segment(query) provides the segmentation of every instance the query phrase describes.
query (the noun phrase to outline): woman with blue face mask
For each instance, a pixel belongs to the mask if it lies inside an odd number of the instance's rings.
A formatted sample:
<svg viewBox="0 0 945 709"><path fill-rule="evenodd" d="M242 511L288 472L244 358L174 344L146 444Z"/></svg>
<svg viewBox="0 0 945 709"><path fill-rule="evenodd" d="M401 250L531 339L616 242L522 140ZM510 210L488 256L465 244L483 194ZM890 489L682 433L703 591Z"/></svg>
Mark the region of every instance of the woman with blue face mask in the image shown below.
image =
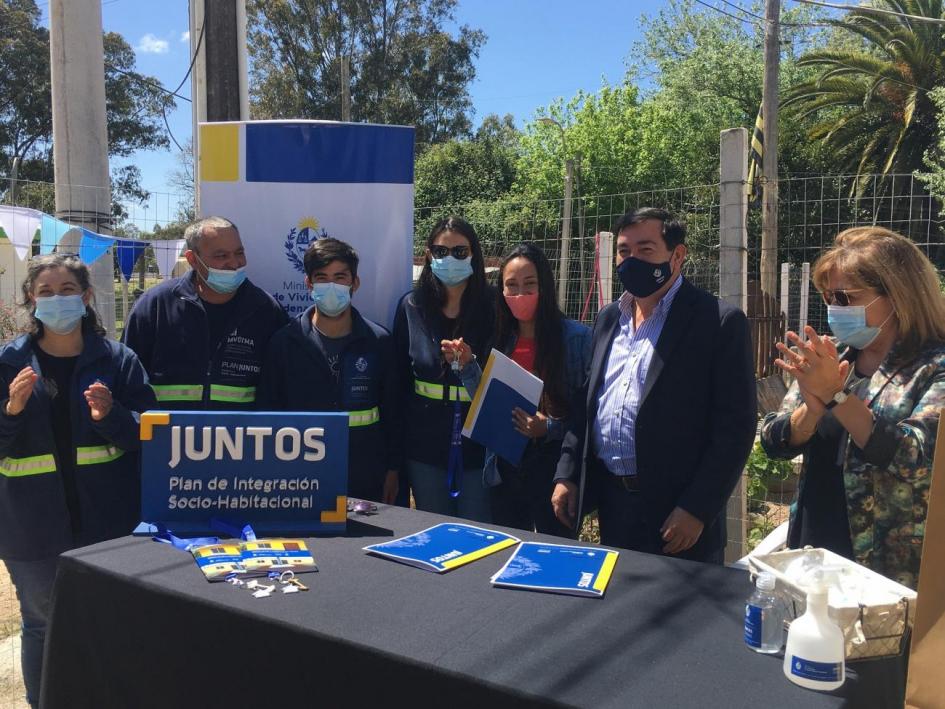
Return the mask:
<svg viewBox="0 0 945 709"><path fill-rule="evenodd" d="M945 303L934 266L912 241L881 227L861 227L843 231L815 265L812 278L827 307L827 318L832 337L807 326L804 339L789 331L786 342L776 345L782 356L775 363L795 379L778 412L765 416L761 441L769 456L787 458L803 455L802 475L787 537L791 547L826 547L914 589L917 585L939 411L945 404Z"/></svg>
<svg viewBox="0 0 945 709"><path fill-rule="evenodd" d="M139 521L140 484L138 462L140 413L157 405L144 370L133 351L107 338L94 309L88 268L75 256L58 254L31 259L22 289L25 307L29 315L29 332L0 347L0 554L17 590L23 623L22 664L29 705L37 706L48 604L60 552L130 533Z"/></svg>
<svg viewBox="0 0 945 709"><path fill-rule="evenodd" d="M426 241L424 264L415 289L403 297L397 309L393 332L405 405L405 469L407 481L401 480L401 489L409 482L418 509L484 522L490 519L489 495L482 481L484 448L459 435L471 399L460 378L460 362L441 351L443 341L463 339L480 360L490 352L495 313L495 291L486 284L484 261L478 238L472 226L456 216L437 222Z"/></svg>

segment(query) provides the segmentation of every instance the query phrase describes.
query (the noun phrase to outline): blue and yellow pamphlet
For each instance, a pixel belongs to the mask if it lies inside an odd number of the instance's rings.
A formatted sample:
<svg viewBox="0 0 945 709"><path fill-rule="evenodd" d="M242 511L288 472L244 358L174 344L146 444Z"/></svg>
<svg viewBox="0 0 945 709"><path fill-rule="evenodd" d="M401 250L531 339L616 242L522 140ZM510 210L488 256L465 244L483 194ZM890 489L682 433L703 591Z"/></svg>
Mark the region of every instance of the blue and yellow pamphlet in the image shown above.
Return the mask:
<svg viewBox="0 0 945 709"><path fill-rule="evenodd" d="M501 570L494 575L491 581L493 585L512 588L593 597L603 597L618 557L619 552L599 547L586 547L530 542L523 542Z"/></svg>
<svg viewBox="0 0 945 709"><path fill-rule="evenodd" d="M458 523L443 523L402 538L388 542L363 547L366 552L433 572L442 573L484 557L520 542L517 538L501 532Z"/></svg>
<svg viewBox="0 0 945 709"><path fill-rule="evenodd" d="M232 574L247 577L266 575L272 571L278 572L291 570L297 574L317 570L316 562L303 539L259 539L250 541L227 540L195 547L190 549L199 567L209 581L222 581Z"/></svg>
<svg viewBox="0 0 945 709"><path fill-rule="evenodd" d="M239 541L222 541L217 543L194 547L190 549L198 566L209 581L221 581L231 574L245 574L245 568L242 564L241 545Z"/></svg>

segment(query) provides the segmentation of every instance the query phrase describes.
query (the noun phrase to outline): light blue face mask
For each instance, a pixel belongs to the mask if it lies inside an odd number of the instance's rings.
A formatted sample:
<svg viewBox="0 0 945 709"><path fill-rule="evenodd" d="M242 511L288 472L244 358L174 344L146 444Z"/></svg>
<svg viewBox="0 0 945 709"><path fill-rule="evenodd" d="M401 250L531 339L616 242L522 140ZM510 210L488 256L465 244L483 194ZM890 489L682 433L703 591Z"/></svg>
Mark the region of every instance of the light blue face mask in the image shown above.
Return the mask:
<svg viewBox="0 0 945 709"><path fill-rule="evenodd" d="M36 297L35 317L43 323L44 327L57 334L64 335L73 331L79 324L86 313L86 308L81 295L59 295L40 297Z"/></svg>
<svg viewBox="0 0 945 709"><path fill-rule="evenodd" d="M866 309L878 300L878 297L864 306L851 306L828 305L828 324L833 335L842 343L859 350L866 348L878 337L892 313L883 322L880 326L871 327L866 325Z"/></svg>
<svg viewBox="0 0 945 709"><path fill-rule="evenodd" d="M334 317L339 315L350 306L351 299L350 286L332 282L326 283L315 283L312 288L312 296L318 310L326 316Z"/></svg>
<svg viewBox="0 0 945 709"><path fill-rule="evenodd" d="M431 258L431 269L435 277L445 285L449 287L458 285L466 280L471 276L473 271L471 263L472 255L464 259L457 259L451 255L441 258Z"/></svg>
<svg viewBox="0 0 945 709"><path fill-rule="evenodd" d="M211 268L205 263L195 254L196 259L208 270L208 274L204 281L214 291L221 294L229 294L235 292L242 284L246 279L245 267L241 267L235 270L227 270Z"/></svg>

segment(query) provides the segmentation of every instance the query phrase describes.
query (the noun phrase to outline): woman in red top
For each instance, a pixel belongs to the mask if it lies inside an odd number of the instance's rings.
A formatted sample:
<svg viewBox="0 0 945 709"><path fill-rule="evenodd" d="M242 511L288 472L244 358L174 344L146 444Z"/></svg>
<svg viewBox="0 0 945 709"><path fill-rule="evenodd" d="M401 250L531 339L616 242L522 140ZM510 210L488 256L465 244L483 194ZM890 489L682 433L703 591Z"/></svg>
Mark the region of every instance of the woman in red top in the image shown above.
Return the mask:
<svg viewBox="0 0 945 709"><path fill-rule="evenodd" d="M487 450L483 478L484 484L489 486L493 523L562 536L573 536L573 532L556 520L550 503L555 469L559 458L566 416L573 410L572 401L579 398L589 361L591 333L587 327L564 317L556 302L556 289L551 267L543 251L532 243L522 243L511 250L503 260L498 274L504 295L497 307L495 340L497 347L524 368L543 380L544 386L538 409L534 417L517 408L510 412L510 426L530 439L520 464L516 467ZM468 345L462 339L442 341L444 355L459 354L462 367L459 376L472 396L481 378L481 370Z"/></svg>

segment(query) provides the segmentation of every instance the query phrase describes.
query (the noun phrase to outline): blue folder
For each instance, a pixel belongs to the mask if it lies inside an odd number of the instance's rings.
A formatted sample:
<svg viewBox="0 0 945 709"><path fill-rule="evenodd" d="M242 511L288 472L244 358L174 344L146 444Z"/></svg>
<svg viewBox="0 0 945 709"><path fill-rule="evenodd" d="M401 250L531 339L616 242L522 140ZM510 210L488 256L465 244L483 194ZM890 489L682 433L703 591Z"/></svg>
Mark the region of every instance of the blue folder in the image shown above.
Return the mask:
<svg viewBox="0 0 945 709"><path fill-rule="evenodd" d="M530 415L534 415L538 407L500 380L494 379L489 384L483 398L478 418L471 432L470 438L488 448L511 464L518 466L528 442L528 437L515 430L512 421L512 412L515 407L520 408Z"/></svg>
<svg viewBox="0 0 945 709"><path fill-rule="evenodd" d="M505 533L459 523L442 523L411 535L387 542L364 547L365 551L386 558L430 571L441 573L476 560L518 543L518 539Z"/></svg>
<svg viewBox="0 0 945 709"><path fill-rule="evenodd" d="M531 542L523 542L503 568L492 577L493 585L513 588L602 598L618 558L619 552L599 547L588 547Z"/></svg>
<svg viewBox="0 0 945 709"><path fill-rule="evenodd" d="M479 385L468 412L462 434L489 449L514 466L519 466L529 438L516 431L512 419L512 410L517 407L532 416L536 413L542 390L542 381L500 352L493 349L488 360Z"/></svg>

